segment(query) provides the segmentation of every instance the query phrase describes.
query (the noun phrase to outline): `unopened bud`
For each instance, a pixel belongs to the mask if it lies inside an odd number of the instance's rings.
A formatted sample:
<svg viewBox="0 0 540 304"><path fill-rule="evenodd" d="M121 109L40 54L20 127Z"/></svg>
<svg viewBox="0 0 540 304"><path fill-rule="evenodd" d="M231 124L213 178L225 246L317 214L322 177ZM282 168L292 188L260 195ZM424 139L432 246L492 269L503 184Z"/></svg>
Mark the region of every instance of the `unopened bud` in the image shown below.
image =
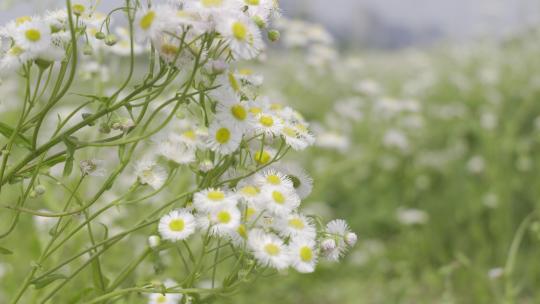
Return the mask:
<svg viewBox="0 0 540 304"><path fill-rule="evenodd" d="M102 40L106 38L106 37L105 33L104 33L100 31L101 32L96 32L95 34L95 38L99 40Z"/></svg>
<svg viewBox="0 0 540 304"><path fill-rule="evenodd" d="M148 239L148 243L149 247L154 249L155 248L159 246L161 242L161 238L159 236L155 235L151 235Z"/></svg>
<svg viewBox="0 0 540 304"><path fill-rule="evenodd" d="M346 244L352 247L353 246L356 244L357 240L357 236L354 232L350 232L346 234L344 239L345 239Z"/></svg>
<svg viewBox="0 0 540 304"><path fill-rule="evenodd" d="M215 60L211 62L211 68L213 73L217 74L221 74L227 70L228 66L228 65L225 61L221 60Z"/></svg>
<svg viewBox="0 0 540 304"><path fill-rule="evenodd" d="M116 44L118 40L118 38L113 34L107 34L105 38L105 44L109 46L112 46Z"/></svg>
<svg viewBox="0 0 540 304"><path fill-rule="evenodd" d="M46 191L46 190L45 186L44 186L40 184L41 185L37 185L34 190L37 195L43 195Z"/></svg>
<svg viewBox="0 0 540 304"><path fill-rule="evenodd" d="M214 165L212 161L207 159L208 160L203 160L199 165L199 170L206 173L214 168Z"/></svg>
<svg viewBox="0 0 540 304"><path fill-rule="evenodd" d="M336 248L336 243L334 239L326 239L321 242L321 249L324 251L330 251Z"/></svg>
<svg viewBox="0 0 540 304"><path fill-rule="evenodd" d="M259 28L262 29L266 28L266 23L262 18L258 16L254 16L252 19Z"/></svg>
<svg viewBox="0 0 540 304"><path fill-rule="evenodd" d="M269 40L273 42L275 42L279 40L280 38L280 32L277 30L270 30L267 35Z"/></svg>
<svg viewBox="0 0 540 304"><path fill-rule="evenodd" d="M83 48L83 54L87 56L89 56L93 54L93 49L91 45L89 44L85 44Z"/></svg>

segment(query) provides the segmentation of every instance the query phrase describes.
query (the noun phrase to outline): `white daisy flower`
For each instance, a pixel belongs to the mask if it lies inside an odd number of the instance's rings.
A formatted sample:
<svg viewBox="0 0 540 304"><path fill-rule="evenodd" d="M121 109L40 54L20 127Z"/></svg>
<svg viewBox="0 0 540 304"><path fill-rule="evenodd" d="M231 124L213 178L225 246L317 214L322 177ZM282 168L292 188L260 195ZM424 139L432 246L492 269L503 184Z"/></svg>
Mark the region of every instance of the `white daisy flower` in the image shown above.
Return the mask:
<svg viewBox="0 0 540 304"><path fill-rule="evenodd" d="M145 8L137 11L135 18L135 24L136 36L138 40L142 41L151 40L153 41L159 37L166 28L170 27L174 29L174 27L171 23L174 19L174 15L175 9L168 6L161 5L154 8L150 9Z"/></svg>
<svg viewBox="0 0 540 304"><path fill-rule="evenodd" d="M274 226L281 236L286 237L294 237L292 238L300 237L310 239L315 239L316 235L316 228L311 219L301 214L290 214L286 216L278 218Z"/></svg>
<svg viewBox="0 0 540 304"><path fill-rule="evenodd" d="M303 137L300 134L299 130L289 123L285 123L282 129L281 130L281 135L285 140L286 143L293 149L297 151L300 151L305 149L309 146L309 142Z"/></svg>
<svg viewBox="0 0 540 304"><path fill-rule="evenodd" d="M317 261L317 253L315 245L317 245L313 239L298 237L300 238L294 238L289 245L288 248L290 258L292 267L296 269L298 272L305 273L309 273L314 272Z"/></svg>
<svg viewBox="0 0 540 304"><path fill-rule="evenodd" d="M231 14L235 12L239 12L242 6L241 0L187 0L184 4L184 9L198 13L201 17L207 20L213 20L216 18L225 14Z"/></svg>
<svg viewBox="0 0 540 304"><path fill-rule="evenodd" d="M326 227L326 232L332 235L338 236L344 238L347 233L351 232L349 227L346 221L341 219L336 219L329 222Z"/></svg>
<svg viewBox="0 0 540 304"><path fill-rule="evenodd" d="M39 53L43 52L48 49L51 45L51 31L49 26L46 22L35 20L25 22L18 26L16 29L13 37L15 41L16 45L23 49L29 53L29 57L35 58Z"/></svg>
<svg viewBox="0 0 540 304"><path fill-rule="evenodd" d="M143 159L135 164L135 174L141 184L147 184L156 190L162 187L167 177L167 171L162 167L156 164L155 160Z"/></svg>
<svg viewBox="0 0 540 304"><path fill-rule="evenodd" d="M275 268L279 270L287 268L289 265L289 257L286 247L281 239L275 235L270 233L266 233L258 228L253 230L248 233L248 244L258 262L262 265Z"/></svg>
<svg viewBox="0 0 540 304"><path fill-rule="evenodd" d="M239 210L234 206L228 205L230 206L224 206L212 209L206 216L202 216L199 223L202 229L207 230L209 226L211 235L216 235L223 236L228 235L230 231L237 229L240 224L241 214Z"/></svg>
<svg viewBox="0 0 540 304"><path fill-rule="evenodd" d="M283 124L280 118L272 114L268 113L261 113L256 116L256 121L254 126L258 133L264 133L268 135L279 135L283 127Z"/></svg>
<svg viewBox="0 0 540 304"><path fill-rule="evenodd" d="M266 188L286 191L293 190L293 182L289 177L282 173L274 169L266 169L261 172L255 175L254 180L257 185L262 188Z"/></svg>
<svg viewBox="0 0 540 304"><path fill-rule="evenodd" d="M0 75L8 75L16 71L21 67L24 60L24 50L17 46L13 46L5 53L0 57Z"/></svg>
<svg viewBox="0 0 540 304"><path fill-rule="evenodd" d="M169 213L161 218L158 226L158 230L163 239L173 241L177 241L186 239L193 234L196 230L197 224L194 216L186 209L177 209L179 210L174 210Z"/></svg>
<svg viewBox="0 0 540 304"><path fill-rule="evenodd" d="M248 60L254 58L260 53L264 46L264 44L262 40L260 31L255 23L249 18L240 13L233 16L230 15L220 16L216 30L223 36L232 52L233 56L237 59L243 59Z"/></svg>
<svg viewBox="0 0 540 304"><path fill-rule="evenodd" d="M193 201L194 208L202 212L206 212L224 207L236 206L237 202L237 199L235 195L224 191L218 188L209 188L194 194Z"/></svg>
<svg viewBox="0 0 540 304"><path fill-rule="evenodd" d="M243 136L242 132L231 124L218 121L219 120L214 120L211 124L209 128L209 137L207 141L207 145L211 150L219 153L225 155L233 153L240 145Z"/></svg>
<svg viewBox="0 0 540 304"><path fill-rule="evenodd" d="M255 183L250 180L243 180L237 185L236 190L236 194L242 199L246 202L253 203L257 201L261 194L261 189Z"/></svg>
<svg viewBox="0 0 540 304"><path fill-rule="evenodd" d="M296 209L300 204L300 199L296 193L292 190L286 190L269 188L265 187L262 192L262 197L259 201L259 205L262 208L267 210L276 215L284 215L288 214Z"/></svg>
<svg viewBox="0 0 540 304"><path fill-rule="evenodd" d="M249 115L249 111L248 106L246 102L236 101L238 102L222 102L218 103L217 108L216 119L229 122L236 128L240 130L246 131L253 125L254 121L253 116Z"/></svg>
<svg viewBox="0 0 540 304"><path fill-rule="evenodd" d="M179 136L172 134L170 134L167 138L159 143L159 154L167 159L172 161L178 164L187 164L192 163L196 161L195 148L189 146L181 140Z"/></svg>
<svg viewBox="0 0 540 304"><path fill-rule="evenodd" d="M222 102L227 101L237 101L241 98L239 97L242 93L242 88L240 80L230 71L223 73L216 77L215 82L217 88L208 92L208 95L215 100Z"/></svg>

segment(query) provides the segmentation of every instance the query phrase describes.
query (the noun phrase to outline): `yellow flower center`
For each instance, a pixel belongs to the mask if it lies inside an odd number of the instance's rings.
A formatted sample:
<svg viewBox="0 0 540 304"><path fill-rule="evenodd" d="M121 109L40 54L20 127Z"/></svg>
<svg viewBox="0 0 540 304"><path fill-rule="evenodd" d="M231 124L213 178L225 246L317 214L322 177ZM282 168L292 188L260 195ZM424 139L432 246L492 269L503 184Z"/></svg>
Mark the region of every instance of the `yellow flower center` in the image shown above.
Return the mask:
<svg viewBox="0 0 540 304"><path fill-rule="evenodd" d="M245 0L245 3L249 5L259 5L260 1L261 0Z"/></svg>
<svg viewBox="0 0 540 304"><path fill-rule="evenodd" d="M41 34L39 30L37 29L27 29L25 33L25 37L29 40L33 42L36 42L40 40L41 38Z"/></svg>
<svg viewBox="0 0 540 304"><path fill-rule="evenodd" d="M305 246L300 249L300 259L304 262L310 262L313 258L313 252L311 248L306 246Z"/></svg>
<svg viewBox="0 0 540 304"><path fill-rule="evenodd" d="M256 212L257 211L253 208L247 208L246 211L246 218L248 219L254 216Z"/></svg>
<svg viewBox="0 0 540 304"><path fill-rule="evenodd" d="M232 32L234 37L238 40L244 41L246 39L248 32L247 26L242 23L237 21L232 24Z"/></svg>
<svg viewBox="0 0 540 304"><path fill-rule="evenodd" d="M169 224L169 229L172 231L176 232L180 232L184 230L185 224L184 220L180 219L173 219Z"/></svg>
<svg viewBox="0 0 540 304"><path fill-rule="evenodd" d="M270 116L264 115L260 117L259 121L263 126L268 127L272 127L274 125L274 121L272 117Z"/></svg>
<svg viewBox="0 0 540 304"><path fill-rule="evenodd" d="M215 201L220 201L224 199L225 197L224 193L221 191L212 191L208 192L207 196L210 200Z"/></svg>
<svg viewBox="0 0 540 304"><path fill-rule="evenodd" d="M267 244L264 248L264 249L268 255L275 256L279 254L280 253L280 249L277 245L273 244Z"/></svg>
<svg viewBox="0 0 540 304"><path fill-rule="evenodd" d="M12 55L17 56L21 54L22 52L23 54L23 49L17 46L14 46L10 49L9 49L8 53Z"/></svg>
<svg viewBox="0 0 540 304"><path fill-rule="evenodd" d="M152 25L155 18L155 13L154 11L150 11L144 15L141 19L139 24L142 29L145 30L149 29L151 25Z"/></svg>
<svg viewBox="0 0 540 304"><path fill-rule="evenodd" d="M231 133L230 132L227 128L220 128L216 133L215 138L218 143L223 144L229 142Z"/></svg>
<svg viewBox="0 0 540 304"><path fill-rule="evenodd" d="M297 136L297 132L292 128L288 127L284 127L282 131L283 133L284 134L290 137L295 137Z"/></svg>
<svg viewBox="0 0 540 304"><path fill-rule="evenodd" d="M255 154L254 158L257 163L261 164L265 164L269 162L271 158L270 154L268 152L264 151L259 151Z"/></svg>
<svg viewBox="0 0 540 304"><path fill-rule="evenodd" d="M72 8L74 12L75 13L80 15L80 14L84 13L85 9L86 9L84 5L82 4L76 4L72 5Z"/></svg>
<svg viewBox="0 0 540 304"><path fill-rule="evenodd" d="M178 51L179 50L177 46L172 44L165 43L161 45L161 52L166 55L175 55Z"/></svg>
<svg viewBox="0 0 540 304"><path fill-rule="evenodd" d="M166 303L167 299L166 296L162 295L159 295L157 299L157 303Z"/></svg>
<svg viewBox="0 0 540 304"><path fill-rule="evenodd" d="M239 72L239 74L243 75L248 76L253 74L253 71L251 69L247 69L243 68L245 69L241 69L237 72Z"/></svg>
<svg viewBox="0 0 540 304"><path fill-rule="evenodd" d="M242 223L237 229L237 233L244 239L248 238L247 237L247 232L246 228Z"/></svg>
<svg viewBox="0 0 540 304"><path fill-rule="evenodd" d="M259 192L259 191L256 187L252 186L246 186L241 189L241 191L242 193L249 196L256 196Z"/></svg>
<svg viewBox="0 0 540 304"><path fill-rule="evenodd" d="M217 215L217 219L220 223L225 224L229 223L231 220L231 216L229 212L225 211L220 211Z"/></svg>
<svg viewBox="0 0 540 304"><path fill-rule="evenodd" d="M192 140L195 140L196 139L196 135L194 131L193 130L189 130L184 132L183 131L182 135Z"/></svg>
<svg viewBox="0 0 540 304"><path fill-rule="evenodd" d="M272 197L275 202L282 205L285 201L285 197L281 192L277 191L273 191L272 193Z"/></svg>
<svg viewBox="0 0 540 304"><path fill-rule="evenodd" d="M29 16L21 16L23 17L19 17L15 19L15 21L16 25L20 25L26 22L31 21L31 17Z"/></svg>
<svg viewBox="0 0 540 304"><path fill-rule="evenodd" d="M281 180L280 177L274 174L272 175L268 175L266 178L267 182L273 185L277 185L281 184Z"/></svg>
<svg viewBox="0 0 540 304"><path fill-rule="evenodd" d="M262 112L262 109L258 107L252 107L251 109L250 107L250 112L255 115L256 115Z"/></svg>
<svg viewBox="0 0 540 304"><path fill-rule="evenodd" d="M270 106L271 109L274 110L281 110L283 109L283 105L278 103L272 103Z"/></svg>
<svg viewBox="0 0 540 304"><path fill-rule="evenodd" d="M238 82L235 77L232 73L229 73L228 76L229 83L231 87L234 91L238 92L240 90L240 86L239 86Z"/></svg>
<svg viewBox="0 0 540 304"><path fill-rule="evenodd" d="M297 218L295 218L288 221L289 226L290 226L298 230L300 230L304 228L305 227L304 223L301 219Z"/></svg>
<svg viewBox="0 0 540 304"><path fill-rule="evenodd" d="M232 115L237 119L242 121L246 119L247 115L247 113L244 107L240 105L234 105L233 107L232 105L231 111Z"/></svg>
<svg viewBox="0 0 540 304"><path fill-rule="evenodd" d="M218 7L222 5L223 4L223 0L201 0L201 4L205 7L208 8L214 7Z"/></svg>

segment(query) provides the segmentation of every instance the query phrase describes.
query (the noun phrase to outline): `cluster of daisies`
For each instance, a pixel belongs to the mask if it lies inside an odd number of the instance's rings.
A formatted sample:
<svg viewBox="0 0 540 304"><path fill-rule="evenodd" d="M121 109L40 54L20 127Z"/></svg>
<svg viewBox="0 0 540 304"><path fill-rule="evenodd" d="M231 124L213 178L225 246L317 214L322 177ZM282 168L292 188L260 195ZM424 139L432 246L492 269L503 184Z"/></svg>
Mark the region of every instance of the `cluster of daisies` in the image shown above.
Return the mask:
<svg viewBox="0 0 540 304"><path fill-rule="evenodd" d="M303 170L295 166L281 166L277 165L261 171L252 177L241 180L235 188L208 188L194 194L192 204L185 208L174 210L161 218L158 229L162 239L174 242L187 239L198 231L230 242L239 248L249 250L260 265L280 270L291 267L300 272L313 272L319 255L336 262L346 249L356 243L357 237L355 233L351 232L346 222L342 220L333 220L324 227L317 227L315 218L299 212L300 201L311 192L312 181Z"/></svg>

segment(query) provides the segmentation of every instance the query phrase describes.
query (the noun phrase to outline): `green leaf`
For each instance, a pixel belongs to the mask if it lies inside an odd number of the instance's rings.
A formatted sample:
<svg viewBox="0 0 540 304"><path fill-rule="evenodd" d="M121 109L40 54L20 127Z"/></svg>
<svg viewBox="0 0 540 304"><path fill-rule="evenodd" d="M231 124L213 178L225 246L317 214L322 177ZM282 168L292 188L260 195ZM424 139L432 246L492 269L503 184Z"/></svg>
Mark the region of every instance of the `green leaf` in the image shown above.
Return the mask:
<svg viewBox="0 0 540 304"><path fill-rule="evenodd" d="M77 147L77 138L73 137L67 137L63 140L66 146L66 154L67 154L64 167L63 176L66 177L70 175L73 169L74 157L75 151Z"/></svg>
<svg viewBox="0 0 540 304"><path fill-rule="evenodd" d="M24 147L30 150L32 149L32 145L29 139L28 139L24 136L21 134L17 134L17 135L14 140L15 143ZM5 137L9 139L12 135L14 131L15 130L6 124L1 122L0 123L0 133Z"/></svg>
<svg viewBox="0 0 540 304"><path fill-rule="evenodd" d="M66 279L68 278L64 275L60 274L50 274L38 280L34 280L30 283L34 285L36 289L40 289L43 288L57 280L62 279Z"/></svg>
<svg viewBox="0 0 540 304"><path fill-rule="evenodd" d="M0 254L5 255L10 255L14 253L10 250L2 247L0 247Z"/></svg>

